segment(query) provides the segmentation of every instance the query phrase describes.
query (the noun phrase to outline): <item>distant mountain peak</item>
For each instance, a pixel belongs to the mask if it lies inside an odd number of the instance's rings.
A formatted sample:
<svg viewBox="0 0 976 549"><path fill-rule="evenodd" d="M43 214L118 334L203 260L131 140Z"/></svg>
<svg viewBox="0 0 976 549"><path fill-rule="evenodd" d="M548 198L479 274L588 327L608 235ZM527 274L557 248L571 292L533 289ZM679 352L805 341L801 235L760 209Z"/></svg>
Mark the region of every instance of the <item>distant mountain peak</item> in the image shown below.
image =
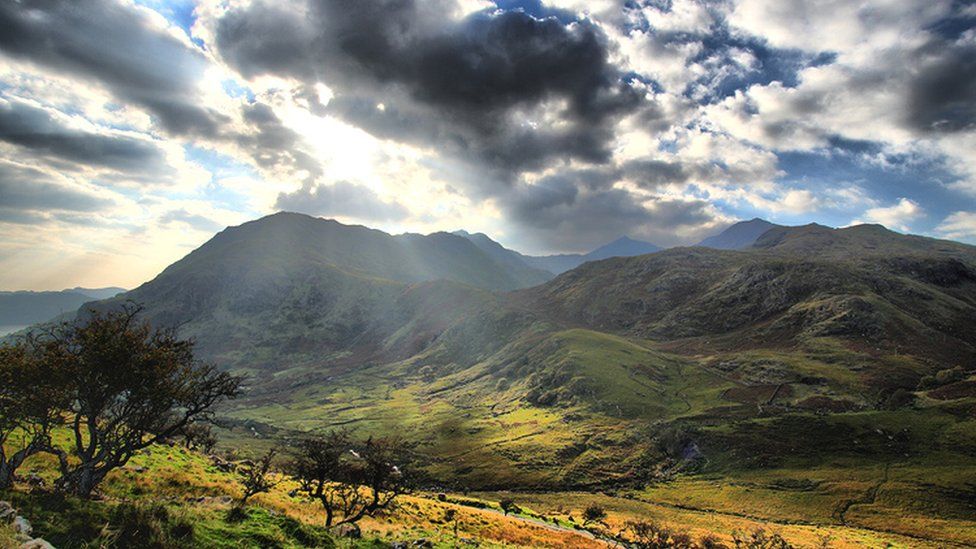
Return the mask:
<svg viewBox="0 0 976 549"><path fill-rule="evenodd" d="M621 236L615 240L588 253L583 256L583 262L605 259L612 257L627 257L647 254L656 252L661 250L662 248L652 243L633 239L627 236Z"/></svg>
<svg viewBox="0 0 976 549"><path fill-rule="evenodd" d="M765 233L771 229L783 227L758 217L750 220L737 222L716 235L707 238L701 241L698 246L720 249L744 249L750 247Z"/></svg>

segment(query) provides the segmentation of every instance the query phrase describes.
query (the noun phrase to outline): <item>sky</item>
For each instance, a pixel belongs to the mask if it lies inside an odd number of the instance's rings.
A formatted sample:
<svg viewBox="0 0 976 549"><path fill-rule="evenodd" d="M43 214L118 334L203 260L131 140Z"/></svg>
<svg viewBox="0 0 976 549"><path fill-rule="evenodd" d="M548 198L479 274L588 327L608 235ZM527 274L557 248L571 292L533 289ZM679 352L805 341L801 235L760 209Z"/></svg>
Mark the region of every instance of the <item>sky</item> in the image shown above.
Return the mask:
<svg viewBox="0 0 976 549"><path fill-rule="evenodd" d="M0 290L139 285L225 228L284 209L395 232L480 231L517 250L533 254L587 251L624 234L665 246L692 244L738 220L762 217L781 224L883 224L890 229L976 243L976 2L943 0L295 0L4 0L0 10Z"/></svg>

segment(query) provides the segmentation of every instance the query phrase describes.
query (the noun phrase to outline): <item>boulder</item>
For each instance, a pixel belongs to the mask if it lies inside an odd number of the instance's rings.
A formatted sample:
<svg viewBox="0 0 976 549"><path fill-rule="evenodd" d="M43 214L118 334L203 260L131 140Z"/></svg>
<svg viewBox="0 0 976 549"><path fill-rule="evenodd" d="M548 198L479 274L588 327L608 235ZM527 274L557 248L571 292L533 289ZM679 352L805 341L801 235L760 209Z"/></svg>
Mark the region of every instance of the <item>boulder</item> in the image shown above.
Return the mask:
<svg viewBox="0 0 976 549"><path fill-rule="evenodd" d="M31 525L28 520L21 516L18 516L13 519L12 525L13 529L17 535L25 536L29 538L31 535L33 530Z"/></svg>
<svg viewBox="0 0 976 549"><path fill-rule="evenodd" d="M20 546L20 549L55 549L53 545L41 538L37 538L26 542Z"/></svg>
<svg viewBox="0 0 976 549"><path fill-rule="evenodd" d="M11 504L5 501L0 501L0 522L5 523L9 523L13 521L16 516L16 511L11 505Z"/></svg>
<svg viewBox="0 0 976 549"><path fill-rule="evenodd" d="M358 525L354 524L343 524L335 528L334 532L336 536L353 539L361 539L361 531Z"/></svg>

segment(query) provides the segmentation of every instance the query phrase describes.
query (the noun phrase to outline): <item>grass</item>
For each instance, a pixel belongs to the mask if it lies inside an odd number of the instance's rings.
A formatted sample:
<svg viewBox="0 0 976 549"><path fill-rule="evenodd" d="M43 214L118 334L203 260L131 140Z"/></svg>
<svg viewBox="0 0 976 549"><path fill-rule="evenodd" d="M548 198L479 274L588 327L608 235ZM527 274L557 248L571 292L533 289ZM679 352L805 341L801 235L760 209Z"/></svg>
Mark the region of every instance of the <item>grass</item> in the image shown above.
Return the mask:
<svg viewBox="0 0 976 549"><path fill-rule="evenodd" d="M17 540L16 535L12 527L7 524L0 524L0 549L15 549L20 548L21 542Z"/></svg>

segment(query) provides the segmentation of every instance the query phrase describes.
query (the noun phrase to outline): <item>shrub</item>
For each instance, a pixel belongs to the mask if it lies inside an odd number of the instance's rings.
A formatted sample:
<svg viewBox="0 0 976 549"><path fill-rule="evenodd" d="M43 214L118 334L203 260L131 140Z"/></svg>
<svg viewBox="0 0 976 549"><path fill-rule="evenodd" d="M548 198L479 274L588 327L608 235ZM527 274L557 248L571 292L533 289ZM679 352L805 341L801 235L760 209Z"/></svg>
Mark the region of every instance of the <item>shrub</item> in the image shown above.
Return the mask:
<svg viewBox="0 0 976 549"><path fill-rule="evenodd" d="M595 524L602 524L607 517L605 509L597 505L589 505L583 512L582 516L584 525Z"/></svg>
<svg viewBox="0 0 976 549"><path fill-rule="evenodd" d="M755 530L750 534L745 534L738 531L733 532L733 538L735 549L793 549L793 546L777 533L768 533L764 529L760 528Z"/></svg>

